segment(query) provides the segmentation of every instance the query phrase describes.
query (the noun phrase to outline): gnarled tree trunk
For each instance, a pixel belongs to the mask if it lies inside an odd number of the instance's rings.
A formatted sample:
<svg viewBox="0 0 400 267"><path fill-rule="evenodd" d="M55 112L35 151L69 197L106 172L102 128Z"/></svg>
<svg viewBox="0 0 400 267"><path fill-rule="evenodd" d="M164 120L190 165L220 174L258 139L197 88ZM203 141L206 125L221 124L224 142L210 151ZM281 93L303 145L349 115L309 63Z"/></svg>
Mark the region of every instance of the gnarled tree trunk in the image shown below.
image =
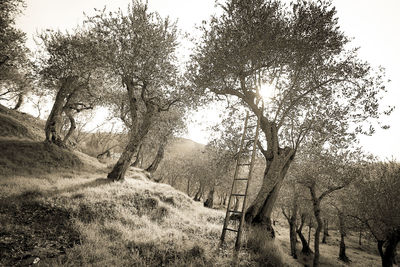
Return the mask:
<svg viewBox="0 0 400 267"><path fill-rule="evenodd" d="M292 161L293 161L295 151L289 148L281 149L279 148L277 153L270 152L266 151L266 168L264 172L263 182L256 198L246 211L246 222L263 226L269 232L271 237L274 238L275 236L274 230L271 223L271 214L284 178Z"/></svg>
<svg viewBox="0 0 400 267"><path fill-rule="evenodd" d="M64 112L67 116L70 122L70 127L68 131L63 140L63 144L66 145L68 140L72 135L74 132L76 128L76 123L72 113L73 111L71 109L67 108L63 110L65 111Z"/></svg>
<svg viewBox="0 0 400 267"><path fill-rule="evenodd" d="M289 234L290 242L290 252L291 256L295 259L297 259L297 254L296 245L297 239L296 230L297 210L298 209L297 202L297 196L296 189L294 186L294 189L293 193L294 195L293 199L292 206L288 212L286 212L284 207L282 207L282 210L283 214L287 220L289 225L289 230L290 230Z"/></svg>
<svg viewBox="0 0 400 267"><path fill-rule="evenodd" d="M66 103L66 99L68 92L71 88L73 81L72 79L65 79L62 84L61 87L57 93L52 109L46 122L45 128L45 132L46 140L47 141L61 147L65 147L64 143L61 137L60 133L62 125L62 115L64 107Z"/></svg>
<svg viewBox="0 0 400 267"><path fill-rule="evenodd" d="M167 142L167 136L163 136L163 138L159 146L156 156L150 166L146 168L146 172L147 171L151 173L154 173L157 169L160 163L164 156L164 149Z"/></svg>
<svg viewBox="0 0 400 267"><path fill-rule="evenodd" d="M120 181L124 180L126 171L130 165L130 162L137 149L140 142L139 138L133 137L131 137L128 143L120 157L110 173L108 173L107 178L112 180L115 181Z"/></svg>
<svg viewBox="0 0 400 267"><path fill-rule="evenodd" d="M315 184L313 184L313 185L309 187L312 198L314 215L317 223L317 227L315 228L314 241L314 252L313 267L317 267L319 266L319 262L320 252L319 254L320 233L322 229L322 225L323 223L320 215L321 211L320 206L320 202L319 198L316 197L315 188Z"/></svg>
<svg viewBox="0 0 400 267"><path fill-rule="evenodd" d="M141 143L138 148L136 154L136 156L135 161L130 165L133 167L138 167L140 162L141 157L141 153L142 143Z"/></svg>
<svg viewBox="0 0 400 267"><path fill-rule="evenodd" d="M296 217L292 215L288 220L290 228L290 244L291 256L295 259L297 259L296 242Z"/></svg>
<svg viewBox="0 0 400 267"><path fill-rule="evenodd" d="M155 106L150 102L145 102L146 107L146 111L142 118L141 122L138 121L137 114L137 100L134 94L134 90L135 86L132 82L126 81L125 83L127 87L129 100L132 123L130 131L130 135L128 143L120 157L110 173L108 174L107 178L116 181L120 181L124 180L125 174L129 166L133 156L142 142L142 141L148 132L150 128L153 116L156 111Z"/></svg>
<svg viewBox="0 0 400 267"><path fill-rule="evenodd" d="M300 238L302 244L302 248L301 253L303 253L305 255L310 255L312 252L309 246L309 244L306 239L302 233L302 231L305 221L305 214L302 214L300 219L300 224L298 228L297 227L296 232Z"/></svg>
<svg viewBox="0 0 400 267"><path fill-rule="evenodd" d="M382 267L392 267L395 262L396 249L398 244L400 240L400 230L397 230L397 231L391 234L386 241L378 241L378 250L381 257Z"/></svg>

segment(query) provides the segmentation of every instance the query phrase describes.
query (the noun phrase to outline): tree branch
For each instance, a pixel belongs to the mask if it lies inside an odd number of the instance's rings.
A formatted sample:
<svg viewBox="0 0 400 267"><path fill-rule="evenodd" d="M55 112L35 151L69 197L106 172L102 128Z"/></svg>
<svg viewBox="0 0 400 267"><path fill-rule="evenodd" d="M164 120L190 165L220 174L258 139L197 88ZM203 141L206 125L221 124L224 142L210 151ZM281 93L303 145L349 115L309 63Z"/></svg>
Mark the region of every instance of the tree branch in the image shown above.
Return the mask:
<svg viewBox="0 0 400 267"><path fill-rule="evenodd" d="M326 191L321 194L318 199L319 199L320 202L324 197L333 192L341 189L345 187L345 185L341 185L339 186L338 186L330 188Z"/></svg>

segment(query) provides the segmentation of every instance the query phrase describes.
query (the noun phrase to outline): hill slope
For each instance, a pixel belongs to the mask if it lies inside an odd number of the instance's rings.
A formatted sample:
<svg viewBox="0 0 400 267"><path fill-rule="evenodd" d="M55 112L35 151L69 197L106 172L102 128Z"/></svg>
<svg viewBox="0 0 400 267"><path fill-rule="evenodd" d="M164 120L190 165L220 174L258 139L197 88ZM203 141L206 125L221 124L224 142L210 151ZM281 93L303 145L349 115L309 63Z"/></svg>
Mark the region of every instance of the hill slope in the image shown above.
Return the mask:
<svg viewBox="0 0 400 267"><path fill-rule="evenodd" d="M44 129L45 123L43 120L37 119L28 114L6 108L0 104L0 178L12 176L42 174L63 171L95 170L106 167L101 164L95 159L91 158L84 154L79 152L66 150L44 142Z"/></svg>
<svg viewBox="0 0 400 267"><path fill-rule="evenodd" d="M0 225L5 226L0 229L0 265L27 265L39 260L43 266L133 266L227 266L231 264L232 249L221 250L217 253L224 212L205 208L199 203L193 201L184 194L168 185L155 183L147 180L144 176L130 171L127 176L140 178L130 178L122 183L110 182L97 174L66 176L45 175L38 178L5 178L0 180ZM244 252L239 255L242 262L250 266L257 266L249 253ZM233 245L233 239L228 244Z"/></svg>
<svg viewBox="0 0 400 267"><path fill-rule="evenodd" d="M13 110L9 109L6 107L0 104L0 137L2 138L6 137L11 138L28 139L34 141L41 141L45 139L44 130L45 122L32 116L28 114Z"/></svg>

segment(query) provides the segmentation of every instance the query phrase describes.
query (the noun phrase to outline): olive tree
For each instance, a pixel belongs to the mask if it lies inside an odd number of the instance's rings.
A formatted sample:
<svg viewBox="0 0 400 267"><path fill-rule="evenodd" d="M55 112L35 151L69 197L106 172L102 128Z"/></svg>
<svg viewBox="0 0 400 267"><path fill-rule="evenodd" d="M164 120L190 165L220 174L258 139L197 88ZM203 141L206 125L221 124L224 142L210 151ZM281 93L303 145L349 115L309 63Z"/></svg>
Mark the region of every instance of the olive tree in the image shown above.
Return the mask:
<svg viewBox="0 0 400 267"><path fill-rule="evenodd" d="M373 236L377 243L377 247L384 267L393 266L397 246L400 240L400 167L399 163L393 162L388 162L384 163L370 163L365 165L361 174L352 191L353 192L350 196L351 201L355 207L352 216L356 218L365 225Z"/></svg>
<svg viewBox="0 0 400 267"><path fill-rule="evenodd" d="M20 13L22 8L25 5L23 0L4 0L0 2L0 100L7 100L5 101L15 100L16 103L14 109L18 109L21 105L24 97L28 91L32 90L32 84L31 65L28 56L29 51L25 44L26 38L26 34L15 27L15 17Z"/></svg>
<svg viewBox="0 0 400 267"><path fill-rule="evenodd" d="M335 9L329 2L297 1L287 6L278 1L268 0L230 0L220 4L223 14L211 18L208 23L203 24L202 29L203 34L192 57L191 71L193 84L199 93L211 92L219 96L233 96L240 100L240 104L246 107L261 119L262 142L265 146L261 150L266 160L263 182L255 199L246 212L246 221L253 224L261 224L274 236L270 216L283 181L299 147L304 140L309 139L312 132L318 132L338 139L353 138L357 132L368 132L361 124L376 119L382 114L379 108L380 93L385 91L383 77L380 71L376 72L365 62L358 58L356 49L349 49L349 40L340 29ZM266 99L264 111L257 103L258 93L267 89L273 91L273 97Z"/></svg>
<svg viewBox="0 0 400 267"><path fill-rule="evenodd" d="M101 92L102 84L106 77L97 59L99 52L96 47L96 41L92 39L86 30L78 28L71 33L63 33L59 31L47 31L39 35L43 49L37 55L37 59L36 63L41 82L44 88L55 94L55 99L50 113L47 119L45 127L46 141L53 143L61 147L65 147L68 139L73 133L76 127L76 123L74 118L75 114L84 110L91 109L101 100ZM61 136L61 130L63 126L63 120L66 116L70 122L69 129L64 137Z"/></svg>
<svg viewBox="0 0 400 267"><path fill-rule="evenodd" d="M128 120L129 130L129 139L126 146L119 159L107 177L112 180L123 180L132 158L149 130L154 120L160 112L168 111L179 99L178 78L178 69L176 63L175 51L177 46L177 31L175 23L171 23L168 18L164 19L154 12L149 11L147 5L140 1L133 1L126 12L119 10L115 12L98 11L96 15L87 19L93 35L102 51L104 65L108 72L116 78L121 86L115 89L114 93L123 94L125 103L129 106Z"/></svg>

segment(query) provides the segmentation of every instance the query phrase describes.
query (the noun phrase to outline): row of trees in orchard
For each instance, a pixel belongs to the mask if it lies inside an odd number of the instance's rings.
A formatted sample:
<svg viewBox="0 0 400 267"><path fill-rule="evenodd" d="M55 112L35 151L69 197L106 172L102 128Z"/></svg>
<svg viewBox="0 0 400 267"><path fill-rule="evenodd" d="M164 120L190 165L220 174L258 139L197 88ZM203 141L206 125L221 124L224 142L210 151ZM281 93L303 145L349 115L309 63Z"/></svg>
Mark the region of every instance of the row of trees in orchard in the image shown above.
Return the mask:
<svg viewBox="0 0 400 267"><path fill-rule="evenodd" d="M290 170L282 193L279 198L278 205L281 209L290 227L290 233L291 255L296 259L298 255L296 248L296 235L300 238L302 245L302 253L309 255L314 252L313 266L319 266L319 254L320 235L323 234L322 243L326 243L329 228L338 230L340 238L338 252L338 258L346 263L352 260L346 255L346 237L348 233L359 234L359 245L361 246L362 233L375 242L382 261L382 266L392 266L396 259L396 247L399 240L400 208L398 204L400 191L399 186L400 164L394 162L380 163L374 162L370 159L360 157L360 151L349 152L333 147L327 148L316 144L312 146L308 146L299 153ZM308 222L310 226L315 223L314 242L313 251L310 245L310 240L305 238L303 228Z"/></svg>
<svg viewBox="0 0 400 267"><path fill-rule="evenodd" d="M69 33L48 31L40 35L43 50L38 60L38 68L42 84L55 93L55 101L46 123L46 140L59 146L66 147L68 139L76 129L75 115L84 110L92 109L98 106L106 106L122 121L128 136L120 157L107 177L113 180L123 180L126 172L133 158L139 158L142 144L159 144L157 155L147 171L154 172L163 156L163 150L168 138L179 129L184 128L182 118L186 108L190 103L190 98L186 92L182 76L179 72L175 55L178 44L178 37L176 25L154 13L149 11L146 4L139 1L133 1L126 11L107 12L106 10L98 10L94 16L86 18L84 25ZM64 116L69 119L69 131L62 137L61 132ZM146 139L154 139L149 142L145 142Z"/></svg>
<svg viewBox="0 0 400 267"><path fill-rule="evenodd" d="M28 91L32 90L33 77L32 76L32 63L28 58L29 51L25 44L26 38L26 34L15 27L15 17L21 12L21 8L24 4L23 0L5 0L0 2L0 100L10 101L11 100L15 102L14 110L20 108L23 102L24 97Z"/></svg>
<svg viewBox="0 0 400 267"><path fill-rule="evenodd" d="M371 163L355 148L358 134L373 134L375 125L387 128L378 121L384 115L389 115L392 109L380 107L380 101L385 91L385 77L382 69L375 69L358 57L357 50L339 27L335 9L329 1L295 1L287 5L278 0L228 0L217 3L221 11L204 22L199 29L202 34L195 45L188 63L182 68L176 54L179 44L179 32L175 23L148 10L147 4L139 0L133 0L127 9L110 12L105 9L85 18L85 22L70 32L46 31L39 35L40 49L36 53L34 64L30 63L24 43L26 35L14 28L14 19L22 0L6 0L0 2L0 80L1 98L18 98L16 108L21 104L22 97L32 85L38 94L45 92L54 95L54 101L45 126L46 141L66 149L78 126L78 115L98 107L107 107L115 118L121 121L126 134L98 134L103 143L92 138L91 142L105 153L117 145L121 148L120 156L107 177L114 181L122 181L129 166L147 163L147 170L199 200L203 196L206 206L213 207L215 194L224 203L228 195L234 164L238 151L244 110L260 118L260 130L258 167L254 174L254 184L250 189L252 201L246 211L246 223L261 226L267 236L275 237L271 216L274 209L281 209L290 226L291 254L297 258L296 241L298 235L303 245L303 253L314 251L314 266L319 266L319 243L321 231L325 228L325 239L329 221L338 226L341 238L340 247L340 258L346 262L345 243L346 232L350 229L367 229L376 240L383 266L391 266L399 239L399 165L394 163ZM171 137L185 128L184 115L187 110L202 103L224 100L226 104L226 116L214 131L220 131L209 145L190 157L172 157L168 163L160 163L163 158L166 144ZM314 244L312 249L302 231L310 219L316 222ZM264 100L264 110L258 104L261 90L273 90L270 98ZM156 151L155 155L149 156L148 150ZM337 214L337 220L326 214ZM120 137L118 141L108 139L116 136Z"/></svg>
<svg viewBox="0 0 400 267"><path fill-rule="evenodd" d="M203 34L193 55L190 70L191 83L201 93L211 92L219 96L231 96L240 100L236 105L244 105L261 118L262 139L259 145L266 162L263 181L257 196L246 212L246 221L251 224L261 224L274 236L271 224L271 214L279 192L289 168L303 142L310 142L317 137L324 136L337 142L352 142L358 133L368 133L374 130L368 124L384 114L379 105L380 98L385 91L385 81L380 70L376 71L367 63L358 58L356 49L350 49L349 40L339 28L335 8L328 2L297 1L288 6L278 1L257 0L247 1L232 0L221 4L222 15L214 16L202 26ZM265 103L266 107L263 111L256 104L257 88L261 84L270 84L274 89L274 96Z"/></svg>
<svg viewBox="0 0 400 267"><path fill-rule="evenodd" d="M178 44L178 31L175 23L166 18L161 18L157 13L148 11L147 3L134 0L126 10L111 12L105 10L97 10L96 14L86 18L83 24L68 32L47 30L39 34L37 40L39 47L30 60L25 44L25 34L14 27L15 18L24 4L23 0L8 0L1 3L0 79L1 99L11 101L17 97L16 109L22 104L23 97L27 92L54 96L54 101L44 129L47 142L66 148L71 144L85 139L84 134L77 134L77 129L82 132L88 116L80 116L84 111L88 112L98 107L107 107L112 113L112 117L119 119L122 123L128 138L121 138L120 142L105 140L106 145L96 144L104 149L99 154L109 153L110 148L117 146L123 147L120 158L107 177L113 180L123 180L128 167L136 164L145 157L145 150L158 151L146 170L154 173L163 157L165 146L171 136L186 129L183 122L184 114L193 101L195 95L190 93L182 73L179 69L176 51ZM92 134L87 142L96 141ZM117 132L107 137L118 136ZM103 140L107 135L98 135Z"/></svg>
<svg viewBox="0 0 400 267"><path fill-rule="evenodd" d="M279 1L252 0L248 1L232 0L220 4L222 14L214 16L201 27L203 34L196 47L189 69L191 83L200 93L210 92L219 97L225 97L236 104L227 107L231 110L238 110L241 105L260 117L262 134L258 146L265 161L265 168L258 193L246 211L246 222L253 225L260 225L274 238L274 232L271 222L271 215L286 176L294 176L290 195L296 198L290 200L291 207L284 210L291 226L291 241L296 240L296 232L305 246L302 251L311 251L301 231L305 223L305 215L300 210L299 198L306 198L308 214L314 218L316 224L313 266L319 266L319 238L324 225L322 215L323 203L339 192L352 188L356 191L348 191L343 199L351 198L354 205L360 205L353 217L364 226L383 220L377 213L367 218L360 208L374 209L372 203L368 206L353 196L375 190L377 195L382 190L392 190L391 196L397 193L392 187L370 188L375 182L363 182L365 167L354 150L358 134L373 134L376 121L383 128L388 127L379 123L379 118L390 113L392 108L383 109L379 103L385 91L385 79L383 70L374 68L357 56L357 48L352 48L349 39L340 29L335 9L329 1L297 1L287 5ZM399 210L390 204L393 213L386 214L391 223L388 232L376 238L384 266L391 266L398 239L399 220L395 215ZM345 259L345 222L349 215L342 209L347 205L334 202L332 210L337 210L341 227L341 258ZM273 96L265 101L264 111L257 104L258 92L264 88L273 88ZM373 199L387 203L396 199L372 198L363 194L363 199ZM224 126L234 131L232 121ZM292 255L296 256L295 243L292 243ZM377 174L372 180L381 180Z"/></svg>

